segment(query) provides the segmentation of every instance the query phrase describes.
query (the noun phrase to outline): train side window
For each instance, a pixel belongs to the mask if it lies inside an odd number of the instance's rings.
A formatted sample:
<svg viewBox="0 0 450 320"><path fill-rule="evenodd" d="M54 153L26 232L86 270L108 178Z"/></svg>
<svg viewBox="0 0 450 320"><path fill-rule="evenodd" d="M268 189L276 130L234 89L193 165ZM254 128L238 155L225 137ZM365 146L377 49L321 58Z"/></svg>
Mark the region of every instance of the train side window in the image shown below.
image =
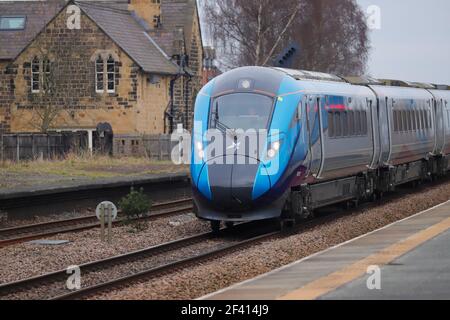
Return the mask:
<svg viewBox="0 0 450 320"><path fill-rule="evenodd" d="M411 114L410 110L407 110L406 113L406 121L407 119L406 126L406 131L410 131L412 127L411 122Z"/></svg>
<svg viewBox="0 0 450 320"><path fill-rule="evenodd" d="M420 132L423 128L422 118L421 117L420 110L417 110L418 124L418 129Z"/></svg>
<svg viewBox="0 0 450 320"><path fill-rule="evenodd" d="M348 114L348 120L349 134L350 136L354 136L355 134L355 127L354 123L355 119L354 115L354 111L349 111Z"/></svg>
<svg viewBox="0 0 450 320"><path fill-rule="evenodd" d="M348 115L346 111L342 112L342 124L343 122L342 131L344 137L345 137L349 135L348 126Z"/></svg>
<svg viewBox="0 0 450 320"><path fill-rule="evenodd" d="M395 122L396 120L397 127L396 131L399 132L401 131L402 124L401 115L399 110L394 111L396 112L396 117Z"/></svg>
<svg viewBox="0 0 450 320"><path fill-rule="evenodd" d="M415 132L417 129L416 114L416 110L413 110L411 111L412 115L412 127Z"/></svg>
<svg viewBox="0 0 450 320"><path fill-rule="evenodd" d="M421 129L420 117L419 112L418 110L415 111L416 115L417 129L419 132Z"/></svg>
<svg viewBox="0 0 450 320"><path fill-rule="evenodd" d="M362 135L367 135L367 113L366 111L362 111L361 114L362 131Z"/></svg>
<svg viewBox="0 0 450 320"><path fill-rule="evenodd" d="M341 137L342 135L342 127L341 114L340 112L336 112L335 115L335 137Z"/></svg>
<svg viewBox="0 0 450 320"><path fill-rule="evenodd" d="M428 116L428 111L426 110L424 110L425 127L427 129L429 129L429 124L428 119L429 121Z"/></svg>
<svg viewBox="0 0 450 320"><path fill-rule="evenodd" d="M421 131L423 127L422 126L421 112L420 111L422 110L417 110L417 119L418 127L418 131Z"/></svg>
<svg viewBox="0 0 450 320"><path fill-rule="evenodd" d="M398 130L397 116L397 112L395 109L393 112L394 131L395 132L399 131Z"/></svg>
<svg viewBox="0 0 450 320"><path fill-rule="evenodd" d="M332 111L329 111L328 114L328 134L331 138L335 137L334 114Z"/></svg>
<svg viewBox="0 0 450 320"><path fill-rule="evenodd" d="M432 127L432 118L431 111L429 110L426 112L428 113L428 117L429 129L433 128Z"/></svg>
<svg viewBox="0 0 450 320"><path fill-rule="evenodd" d="M404 110L402 110L400 111L401 115L401 130L402 132L405 131L406 127L406 114Z"/></svg>
<svg viewBox="0 0 450 320"><path fill-rule="evenodd" d="M426 123L425 110L421 110L421 116L423 124L423 129L426 130L427 125Z"/></svg>
<svg viewBox="0 0 450 320"><path fill-rule="evenodd" d="M361 120L360 111L355 111L355 135L360 135L361 133Z"/></svg>
<svg viewBox="0 0 450 320"><path fill-rule="evenodd" d="M425 130L426 129L426 125L425 120L424 110L422 110L424 109L420 110L420 114L422 125L422 130Z"/></svg>

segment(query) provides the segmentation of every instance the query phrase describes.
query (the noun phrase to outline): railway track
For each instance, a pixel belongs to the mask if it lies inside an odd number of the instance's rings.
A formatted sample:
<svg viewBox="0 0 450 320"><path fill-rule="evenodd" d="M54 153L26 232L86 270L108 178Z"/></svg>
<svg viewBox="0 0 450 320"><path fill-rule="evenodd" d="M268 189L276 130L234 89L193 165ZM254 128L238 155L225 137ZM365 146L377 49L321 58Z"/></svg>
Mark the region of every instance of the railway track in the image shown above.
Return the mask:
<svg viewBox="0 0 450 320"><path fill-rule="evenodd" d="M263 240L279 233L279 231L272 231L254 235L255 230L250 230L254 223L240 224L229 230L222 230L220 238L211 232L203 233L193 236L132 252L80 265L81 276L83 287L77 291L69 291L66 287L66 282L68 277L67 270L62 270L6 284L0 285L0 299L69 299L82 297L102 290L145 277L155 276L181 268L187 264L194 263L226 253L259 240Z"/></svg>
<svg viewBox="0 0 450 320"><path fill-rule="evenodd" d="M100 227L100 223L95 215L94 215L80 217L60 220L0 229L0 248L17 243L41 238L63 233L79 231ZM186 198L169 202L159 203L152 206L151 214L137 218L134 220L150 220L165 217L191 211L192 209L192 198ZM119 219L113 222L115 224L122 223L125 219Z"/></svg>
<svg viewBox="0 0 450 320"><path fill-rule="evenodd" d="M49 299L53 300L70 299L86 299L100 293L118 289L136 282L156 278L178 270L212 260L252 245L275 238L288 236L294 233L312 229L346 215L351 215L356 212L383 204L402 196L407 190L394 194L390 194L382 200L362 204L359 208L353 208L348 210L325 212L313 219L305 221L286 233L276 229L275 223L263 233L256 223L247 223L233 227L234 232L241 232L244 238L222 238L230 232L222 229L220 238L209 232L120 255L80 265L82 284L81 290L71 291L66 288L66 281L69 276L65 270L48 273L30 278L0 285L0 299Z"/></svg>
<svg viewBox="0 0 450 320"><path fill-rule="evenodd" d="M191 266L215 259L251 245L277 237L289 236L293 233L308 229L348 213L338 212L307 221L286 232L278 229L274 223L270 224L260 222L242 223L230 229L222 229L219 237L211 232L204 233L140 250L80 265L82 287L78 290L71 291L66 288L66 282L69 276L66 269L18 281L0 285L0 299L40 299L59 300L88 298L101 292L116 289L144 279L152 279Z"/></svg>

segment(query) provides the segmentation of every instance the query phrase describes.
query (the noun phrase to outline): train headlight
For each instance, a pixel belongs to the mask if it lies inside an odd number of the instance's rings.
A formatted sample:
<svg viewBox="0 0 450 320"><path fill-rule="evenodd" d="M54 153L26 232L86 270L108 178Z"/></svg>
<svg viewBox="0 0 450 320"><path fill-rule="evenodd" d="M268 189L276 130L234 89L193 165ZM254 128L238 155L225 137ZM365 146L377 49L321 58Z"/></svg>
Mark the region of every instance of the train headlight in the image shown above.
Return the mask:
<svg viewBox="0 0 450 320"><path fill-rule="evenodd" d="M277 154L279 151L281 147L281 141L276 141L271 143L270 147L267 152L267 157L270 159L274 158Z"/></svg>
<svg viewBox="0 0 450 320"><path fill-rule="evenodd" d="M200 141L196 143L196 147L199 158L203 159L205 154L204 153L202 141L201 143Z"/></svg>

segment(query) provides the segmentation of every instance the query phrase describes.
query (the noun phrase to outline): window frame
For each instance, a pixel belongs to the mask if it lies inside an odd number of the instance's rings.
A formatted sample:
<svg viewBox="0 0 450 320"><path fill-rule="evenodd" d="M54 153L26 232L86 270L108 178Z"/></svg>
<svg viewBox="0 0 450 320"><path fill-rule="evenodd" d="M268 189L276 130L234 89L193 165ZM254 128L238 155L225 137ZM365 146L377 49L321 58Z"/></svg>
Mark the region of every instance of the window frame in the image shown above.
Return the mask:
<svg viewBox="0 0 450 320"><path fill-rule="evenodd" d="M105 75L106 77L106 92L109 93L115 93L116 91L116 86L115 82L116 78L115 73L115 64L116 62L113 56L111 55L109 55L105 65L106 65L106 71ZM112 71L109 71L108 67L111 65L112 63ZM109 89L109 84L112 83L113 87L112 89ZM112 76L112 80L110 80L110 75Z"/></svg>
<svg viewBox="0 0 450 320"><path fill-rule="evenodd" d="M105 73L104 75L105 68L104 59L100 56L98 56L96 60L95 58L95 87L96 93L104 93L105 91ZM98 77L101 73L101 79L102 87L103 88L99 89L99 84L100 82ZM98 70L98 67L101 63L101 71Z"/></svg>
<svg viewBox="0 0 450 320"><path fill-rule="evenodd" d="M25 30L26 28L27 20L27 16L21 15L10 16L6 15L7 16L0 16L0 20L5 19L23 19L23 27L17 28L1 28L1 20L0 23L0 32L3 31L16 31Z"/></svg>
<svg viewBox="0 0 450 320"><path fill-rule="evenodd" d="M31 91L33 94L40 93L41 91L41 74L40 76L41 70L41 61L37 56L33 57L33 58L31 62ZM34 66L36 66L37 64L37 71L34 71ZM36 83L37 84L37 88L36 90L34 84ZM37 81L35 81L35 76L37 76Z"/></svg>

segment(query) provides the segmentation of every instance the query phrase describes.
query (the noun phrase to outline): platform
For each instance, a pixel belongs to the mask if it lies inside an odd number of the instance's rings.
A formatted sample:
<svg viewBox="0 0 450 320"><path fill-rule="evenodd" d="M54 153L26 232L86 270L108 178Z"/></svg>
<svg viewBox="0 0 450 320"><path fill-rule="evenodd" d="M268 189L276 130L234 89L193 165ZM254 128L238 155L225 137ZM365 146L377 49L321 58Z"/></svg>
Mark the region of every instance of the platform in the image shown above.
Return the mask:
<svg viewBox="0 0 450 320"><path fill-rule="evenodd" d="M138 176L128 176L108 178L100 178L93 181L92 179L85 181L64 181L56 184L32 186L24 186L0 190L0 200L7 200L35 196L49 195L69 192L91 190L95 190L108 188L129 187L135 185L154 184L181 181L191 179L187 173L156 173L154 174L142 174Z"/></svg>
<svg viewBox="0 0 450 320"><path fill-rule="evenodd" d="M308 257L276 270L201 298L215 300L276 300L353 299L450 299L450 201L362 236Z"/></svg>

